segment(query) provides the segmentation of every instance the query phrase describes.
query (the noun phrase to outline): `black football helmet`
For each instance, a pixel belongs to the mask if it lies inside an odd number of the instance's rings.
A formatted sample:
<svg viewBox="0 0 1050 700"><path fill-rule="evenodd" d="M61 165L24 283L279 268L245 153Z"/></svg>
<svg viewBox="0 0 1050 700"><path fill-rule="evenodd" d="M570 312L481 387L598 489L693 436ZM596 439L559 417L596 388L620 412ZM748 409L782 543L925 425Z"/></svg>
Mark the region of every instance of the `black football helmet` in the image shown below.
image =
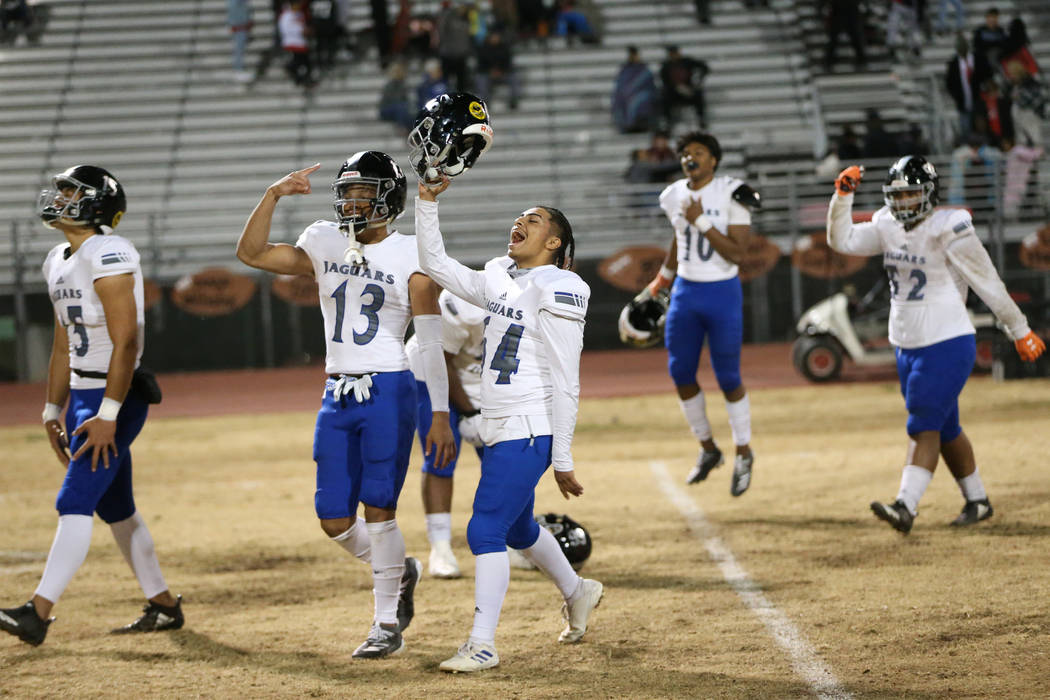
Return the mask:
<svg viewBox="0 0 1050 700"><path fill-rule="evenodd" d="M453 177L467 171L491 145L493 140L493 133L486 104L478 97L469 93L451 93L437 96L426 103L417 116L415 124L408 137L410 163L418 178L425 182L437 182L442 175Z"/></svg>
<svg viewBox="0 0 1050 700"><path fill-rule="evenodd" d="M939 202L939 178L933 165L921 156L908 155L901 158L890 167L882 189L885 204L890 210L895 219L909 229L921 222Z"/></svg>
<svg viewBox="0 0 1050 700"><path fill-rule="evenodd" d="M345 234L358 233L371 226L389 224L404 212L406 198L407 182L402 170L388 154L377 151L361 151L353 155L342 164L332 185L335 196L334 206L339 227ZM375 186L375 193L371 198L347 197L348 190L355 185ZM351 213L346 213L346 205L353 205Z"/></svg>
<svg viewBox="0 0 1050 700"><path fill-rule="evenodd" d="M664 288L655 297L643 292L630 301L622 310L618 320L618 328L621 341L625 344L640 348L652 347L662 342L666 317L669 306L670 292Z"/></svg>
<svg viewBox="0 0 1050 700"><path fill-rule="evenodd" d="M102 167L89 165L76 165L52 177L50 187L41 191L37 205L37 211L46 226L52 227L55 220L64 219L85 226L91 226L101 230L103 226L111 232L119 223L126 210L126 197L120 182Z"/></svg>
<svg viewBox="0 0 1050 700"><path fill-rule="evenodd" d="M536 522L554 535L566 557L574 569L578 571L590 556L592 548L592 539L585 527L564 514L547 513L542 515L535 515Z"/></svg>

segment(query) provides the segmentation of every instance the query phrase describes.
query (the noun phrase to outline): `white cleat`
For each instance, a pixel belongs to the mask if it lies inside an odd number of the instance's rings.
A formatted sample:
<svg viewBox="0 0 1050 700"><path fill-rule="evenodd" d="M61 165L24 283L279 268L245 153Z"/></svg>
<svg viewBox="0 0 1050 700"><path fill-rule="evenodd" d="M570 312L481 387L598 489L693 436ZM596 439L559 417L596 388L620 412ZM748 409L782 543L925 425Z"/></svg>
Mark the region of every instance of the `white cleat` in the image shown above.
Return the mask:
<svg viewBox="0 0 1050 700"><path fill-rule="evenodd" d="M600 582L589 579L581 579L581 589L574 600L566 601L562 609L562 614L568 623L567 627L561 632L558 641L562 643L574 643L579 641L586 632L589 618L593 610L599 606L604 593L604 587Z"/></svg>
<svg viewBox="0 0 1050 700"><path fill-rule="evenodd" d="M442 662L438 667L442 671L453 673L467 673L480 671L495 667L499 664L499 657L493 645L468 640L457 652L454 656Z"/></svg>
<svg viewBox="0 0 1050 700"><path fill-rule="evenodd" d="M449 579L460 578L462 574L454 553L451 548L450 542L446 541L432 542L428 565L428 571L429 575L436 578Z"/></svg>
<svg viewBox="0 0 1050 700"><path fill-rule="evenodd" d="M735 497L742 495L749 487L751 482L752 468L754 460L754 453L747 456L738 455L735 457L734 468L731 483L731 495Z"/></svg>

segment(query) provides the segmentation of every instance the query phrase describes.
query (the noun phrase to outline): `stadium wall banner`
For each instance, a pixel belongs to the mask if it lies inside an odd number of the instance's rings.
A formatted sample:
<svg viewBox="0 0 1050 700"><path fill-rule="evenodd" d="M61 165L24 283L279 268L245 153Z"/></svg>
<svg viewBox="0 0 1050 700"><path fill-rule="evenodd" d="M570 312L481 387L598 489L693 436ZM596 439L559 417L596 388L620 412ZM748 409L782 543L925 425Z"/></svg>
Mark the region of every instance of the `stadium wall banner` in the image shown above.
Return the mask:
<svg viewBox="0 0 1050 700"><path fill-rule="evenodd" d="M278 275L273 278L271 289L275 295L286 302L299 306L313 307L319 305L318 286L314 278L306 275Z"/></svg>
<svg viewBox="0 0 1050 700"><path fill-rule="evenodd" d="M617 251L600 262L598 266L598 273L602 280L619 289L634 293L641 291L646 285L656 277L666 257L667 249L656 246L630 246Z"/></svg>
<svg viewBox="0 0 1050 700"><path fill-rule="evenodd" d="M738 266L740 279L745 282L753 280L768 274L776 265L781 256L781 249L769 239L758 234L753 233L750 238L748 246Z"/></svg>
<svg viewBox="0 0 1050 700"><path fill-rule="evenodd" d="M161 300L163 293L159 285L148 279L143 279L144 306L144 310L148 310L154 307Z"/></svg>
<svg viewBox="0 0 1050 700"><path fill-rule="evenodd" d="M1041 271L1050 271L1050 223L1041 229L1025 237L1021 243L1018 253L1021 264L1031 269Z"/></svg>
<svg viewBox="0 0 1050 700"><path fill-rule="evenodd" d="M836 279L850 276L858 272L866 266L868 258L842 254L831 249L826 240L826 233L822 231L800 237L796 242L791 255L791 260L794 267L807 276L823 279Z"/></svg>
<svg viewBox="0 0 1050 700"><path fill-rule="evenodd" d="M209 317L228 315L246 306L255 294L257 284L251 277L231 272L223 268L207 268L192 275L184 276L176 282L171 293L171 299L178 308L196 316Z"/></svg>

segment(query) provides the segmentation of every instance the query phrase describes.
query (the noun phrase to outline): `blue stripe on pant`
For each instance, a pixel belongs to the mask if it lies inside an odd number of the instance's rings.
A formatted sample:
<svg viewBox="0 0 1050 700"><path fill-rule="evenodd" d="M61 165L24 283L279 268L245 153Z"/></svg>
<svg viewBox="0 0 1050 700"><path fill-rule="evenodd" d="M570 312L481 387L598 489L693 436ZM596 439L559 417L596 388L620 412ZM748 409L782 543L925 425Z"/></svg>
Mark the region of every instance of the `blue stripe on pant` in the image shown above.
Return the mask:
<svg viewBox="0 0 1050 700"><path fill-rule="evenodd" d="M540 534L533 515L535 487L551 462L552 448L552 437L547 435L502 442L486 446L482 455L481 476L474 499L473 514L467 528L468 543L474 555L505 551L507 546L522 550L533 545Z"/></svg>
<svg viewBox="0 0 1050 700"><path fill-rule="evenodd" d="M695 282L679 277L674 282L665 327L665 342L668 352L668 369L675 386L683 386L697 383L697 373L701 353L706 336L712 366L721 390L727 394L741 386L740 357L743 333L742 287L739 277L713 282Z"/></svg>
<svg viewBox="0 0 1050 700"><path fill-rule="evenodd" d="M129 392L117 417L116 436L117 456L110 455L110 468L104 468L100 454L96 471L91 472L91 450L70 463L65 478L56 498L56 508L60 515L91 515L96 512L103 521L110 523L121 521L134 514L135 506L133 494L131 445L143 427L148 411L148 405L133 393ZM95 416L105 393L105 388L71 390L69 405L66 415L66 431L70 438L70 454L74 454L85 443L86 435L73 436L74 430L85 421Z"/></svg>
<svg viewBox="0 0 1050 700"><path fill-rule="evenodd" d="M908 412L907 431L910 436L927 431L939 431L942 444L950 442L959 436L962 430L959 421L958 398L972 371L976 357L975 335L968 334L923 347L910 349L896 348L897 367L901 391L905 399Z"/></svg>
<svg viewBox="0 0 1050 700"><path fill-rule="evenodd" d="M317 465L316 478L315 509L319 519L340 519L355 514L359 502L378 508L395 509L407 472L416 420L416 404L415 381L411 371L377 373L372 377L371 398L362 404L357 402L352 395L333 400L330 383L326 390L316 422L314 442L314 458Z"/></svg>
<svg viewBox="0 0 1050 700"><path fill-rule="evenodd" d="M452 459L448 465L443 468L435 467L436 450L432 450L430 454L424 454L424 461L421 472L443 477L452 477L460 455L461 437L459 430L460 415L456 408L450 404L449 409L449 418L457 452L456 457ZM416 380L418 402L417 433L419 438L421 449L425 449L425 442L432 423L432 408L425 382ZM482 452L482 447L474 447L480 459Z"/></svg>

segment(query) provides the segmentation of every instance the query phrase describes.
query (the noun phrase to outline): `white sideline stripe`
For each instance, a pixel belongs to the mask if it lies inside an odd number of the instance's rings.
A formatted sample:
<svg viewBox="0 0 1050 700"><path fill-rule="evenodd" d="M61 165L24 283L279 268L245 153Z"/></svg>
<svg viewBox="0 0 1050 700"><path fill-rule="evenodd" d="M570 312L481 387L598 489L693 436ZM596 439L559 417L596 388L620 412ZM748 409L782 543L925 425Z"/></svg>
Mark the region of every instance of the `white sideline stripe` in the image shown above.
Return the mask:
<svg viewBox="0 0 1050 700"><path fill-rule="evenodd" d="M711 558L718 566L725 580L763 623L776 643L789 654L792 667L796 674L807 683L819 698L830 700L846 700L854 697L840 685L837 678L794 624L765 597L760 588L737 562L731 551L706 518L702 509L679 487L673 481L664 462L650 460L649 465L666 497L674 504L686 519L696 538L701 541Z"/></svg>
<svg viewBox="0 0 1050 700"><path fill-rule="evenodd" d="M0 575L10 575L28 572L31 571L42 571L41 565L37 562L37 564L8 566L0 567Z"/></svg>

